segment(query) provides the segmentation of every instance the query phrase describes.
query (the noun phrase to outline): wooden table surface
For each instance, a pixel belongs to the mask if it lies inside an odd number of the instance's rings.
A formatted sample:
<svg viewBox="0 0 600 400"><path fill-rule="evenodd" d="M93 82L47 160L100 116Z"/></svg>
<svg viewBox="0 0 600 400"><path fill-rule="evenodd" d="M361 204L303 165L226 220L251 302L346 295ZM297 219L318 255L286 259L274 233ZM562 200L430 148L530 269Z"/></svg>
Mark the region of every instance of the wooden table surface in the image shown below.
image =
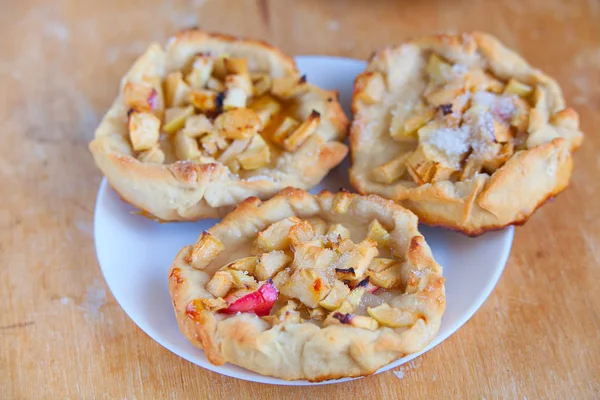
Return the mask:
<svg viewBox="0 0 600 400"><path fill-rule="evenodd" d="M596 0L543 0L301 1L233 1L3 0L0 15L0 180L0 399L134 399L361 398L388 399L585 399L600 398L600 134L600 3ZM267 40L290 54L327 54L365 59L374 49L415 35L444 30L487 30L520 52L532 63L558 79L569 103L580 112L585 141L575 158L576 166L570 188L540 210L526 226L517 229L511 257L497 288L476 315L453 336L428 353L396 371L342 384L314 387L278 387L240 381L207 371L177 357L150 339L124 313L106 287L95 257L92 233L94 201L101 176L86 148L95 128L117 92L118 80L151 40L164 41L179 29L190 25Z"/></svg>

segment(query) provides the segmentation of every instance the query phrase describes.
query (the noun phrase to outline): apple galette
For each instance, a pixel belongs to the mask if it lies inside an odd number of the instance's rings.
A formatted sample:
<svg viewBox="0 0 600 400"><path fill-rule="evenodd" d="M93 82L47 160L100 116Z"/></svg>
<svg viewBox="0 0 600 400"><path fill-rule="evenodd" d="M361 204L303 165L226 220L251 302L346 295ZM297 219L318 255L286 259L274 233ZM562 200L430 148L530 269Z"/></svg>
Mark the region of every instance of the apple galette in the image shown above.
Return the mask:
<svg viewBox="0 0 600 400"><path fill-rule="evenodd" d="M181 32L171 39L165 49L154 43L135 63L122 80L119 95L98 128L90 147L96 162L114 189L126 200L152 216L165 221L186 220L221 216L249 196L268 197L289 185L307 189L319 183L324 176L345 157L348 148L342 143L346 136L347 120L341 109L335 92L322 90L310 84L299 73L293 61L278 50L261 42L206 33L194 29Z"/></svg>
<svg viewBox="0 0 600 400"><path fill-rule="evenodd" d="M437 35L414 40L395 48L387 48L373 55L365 72L358 76L355 82L353 105L354 119L351 129L352 166L350 172L351 182L359 192L378 194L398 202L416 213L420 220L428 224L448 227L472 235L514 224L523 223L544 201L562 191L568 184L572 170L572 153L582 142L577 113L566 106L559 86L553 79L531 66L518 55L505 47L490 35L475 32L461 35Z"/></svg>
<svg viewBox="0 0 600 400"><path fill-rule="evenodd" d="M423 237L417 229L417 217L392 201L373 195L368 197L342 192L335 194L324 192L314 196L302 190L288 188L264 203L254 197L243 202L219 223L202 234L195 244L182 249L170 269L169 287L180 329L193 344L203 349L210 362L217 365L229 362L259 373L289 380L302 379L317 381L370 374L399 357L422 350L437 333L445 306L444 280L441 267L435 262Z"/></svg>

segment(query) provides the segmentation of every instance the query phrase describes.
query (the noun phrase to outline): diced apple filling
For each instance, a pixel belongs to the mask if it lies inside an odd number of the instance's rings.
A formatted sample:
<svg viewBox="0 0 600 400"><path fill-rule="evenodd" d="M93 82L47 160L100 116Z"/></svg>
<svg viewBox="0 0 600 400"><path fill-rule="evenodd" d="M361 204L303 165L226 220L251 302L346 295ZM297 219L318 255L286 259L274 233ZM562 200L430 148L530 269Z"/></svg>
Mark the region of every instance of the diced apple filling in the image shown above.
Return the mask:
<svg viewBox="0 0 600 400"><path fill-rule="evenodd" d="M504 94L514 94L520 97L527 97L533 93L533 88L530 86L513 78L511 78L504 89Z"/></svg>
<svg viewBox="0 0 600 400"><path fill-rule="evenodd" d="M371 73L370 75L366 75L356 84L362 89L358 98L362 101L368 104L372 104L380 102L386 89L385 86L385 81L381 73Z"/></svg>
<svg viewBox="0 0 600 400"><path fill-rule="evenodd" d="M333 200L332 211L338 214L345 214L347 211L352 200L352 195L348 192L342 190L336 194Z"/></svg>
<svg viewBox="0 0 600 400"><path fill-rule="evenodd" d="M201 302L202 307L210 311L216 311L224 309L228 307L228 302L221 298L203 298L205 299L200 299L200 304Z"/></svg>
<svg viewBox="0 0 600 400"><path fill-rule="evenodd" d="M148 150L152 148L158 141L160 133L160 120L153 114L145 112L141 112L133 110L133 111L129 113L129 120L128 124L130 141L134 150L139 151Z"/></svg>
<svg viewBox="0 0 600 400"><path fill-rule="evenodd" d="M258 286L258 282L254 278L253 276L249 275L246 271L236 270L230 269L229 271L233 279L233 283L236 288L243 289L254 289Z"/></svg>
<svg viewBox="0 0 600 400"><path fill-rule="evenodd" d="M401 178L407 170L406 161L411 153L406 153L398 156L390 161L385 163L380 166L375 168L372 170L373 178L377 182L385 184L389 184Z"/></svg>
<svg viewBox="0 0 600 400"><path fill-rule="evenodd" d="M311 269L297 269L290 277L288 281L279 289L282 294L291 298L296 298L309 307L314 308L318 306L320 301L328 294L331 289L331 287L325 278L315 270Z"/></svg>
<svg viewBox="0 0 600 400"><path fill-rule="evenodd" d="M320 306L330 311L333 311L339 308L339 307L346 297L350 292L350 289L342 282L336 280L331 290L327 296L322 300L319 303Z"/></svg>
<svg viewBox="0 0 600 400"><path fill-rule="evenodd" d="M238 161L237 163L237 158L239 154L243 152L248 146L250 142L250 139L238 139L233 141L223 152L218 158L218 161L224 164L229 166L232 162L236 162L239 169L240 165Z"/></svg>
<svg viewBox="0 0 600 400"><path fill-rule="evenodd" d="M186 119L184 129L184 134L190 137L197 138L209 133L213 132L213 125L211 121L203 114L199 114L190 116Z"/></svg>
<svg viewBox="0 0 600 400"><path fill-rule="evenodd" d="M199 148L197 140L193 138L186 135L183 131L179 131L179 132L175 134L173 141L174 148L176 157L180 160L195 160L202 156L202 154Z"/></svg>
<svg viewBox="0 0 600 400"><path fill-rule="evenodd" d="M253 80L253 92L254 96L261 96L270 91L272 82L271 83L271 79L269 75L262 75Z"/></svg>
<svg viewBox="0 0 600 400"><path fill-rule="evenodd" d="M411 327L416 322L417 318L415 314L392 307L385 303L374 308L368 307L366 312L381 325L393 328Z"/></svg>
<svg viewBox="0 0 600 400"><path fill-rule="evenodd" d="M124 102L128 109L132 109L145 112L152 112L156 110L158 103L157 92L151 85L143 83L137 83L127 82L123 88Z"/></svg>
<svg viewBox="0 0 600 400"><path fill-rule="evenodd" d="M390 236L387 230L381 225L377 219L375 219L369 223L367 230L367 238L372 240L377 243L378 246L382 247L386 247Z"/></svg>
<svg viewBox="0 0 600 400"><path fill-rule="evenodd" d="M282 107L280 103L272 97L268 95L263 95L255 100L250 106L251 109L255 111L261 121L263 127L267 125L272 119L276 114L280 112Z"/></svg>
<svg viewBox="0 0 600 400"><path fill-rule="evenodd" d="M290 228L294 225L303 221L296 217L289 217L272 224L264 230L258 233L256 243L258 247L265 251L282 250L288 250L291 242L288 236Z"/></svg>
<svg viewBox="0 0 600 400"><path fill-rule="evenodd" d="M190 257L190 263L195 268L202 269L207 266L210 262L214 261L217 257L225 248L224 244L216 237L205 231L202 234L192 249Z"/></svg>
<svg viewBox="0 0 600 400"><path fill-rule="evenodd" d="M223 110L229 110L237 108L242 108L246 107L246 103L248 98L248 95L242 87L236 87L231 85L227 89L225 97L223 101Z"/></svg>
<svg viewBox="0 0 600 400"><path fill-rule="evenodd" d="M259 258L254 272L257 279L261 281L266 280L274 276L278 272L287 266L292 261L292 257L281 250L276 250L267 253L263 253Z"/></svg>
<svg viewBox="0 0 600 400"><path fill-rule="evenodd" d="M221 267L206 284L206 290L216 297L202 304L204 308L230 314L237 312L254 312L273 326L284 323L300 323L304 321L301 316L323 322L323 326L334 324L347 324L357 328L376 330L380 326L398 327L411 323L413 317L386 306L366 307L369 316L355 315L366 292L375 293L379 288L387 289L398 288L406 283L401 262L390 258L374 258L378 253L376 242L384 240L390 234L375 218L369 225L366 239L357 244L351 242L349 229L338 223L328 223L321 219L314 217L303 220L297 217L288 217L269 225L257 234L255 255L235 260ZM193 249L191 259L202 269L223 251L222 243L206 232ZM263 300L262 290L272 294L271 298L277 299L277 289L287 302L272 315L267 316L272 304ZM331 242L329 236L340 238Z"/></svg>
<svg viewBox="0 0 600 400"><path fill-rule="evenodd" d="M248 139L257 134L261 127L261 123L257 114L252 110L244 108L240 108L222 113L214 120L214 128L219 134L228 139Z"/></svg>
<svg viewBox="0 0 600 400"><path fill-rule="evenodd" d="M246 272L250 274L254 274L256 266L258 261L258 257L254 256L245 257L232 262L223 267L223 269L228 269Z"/></svg>
<svg viewBox="0 0 600 400"><path fill-rule="evenodd" d="M369 281L365 279L354 288L350 292L344 299L337 310L342 313L353 313L358 306L362 297L366 291L366 287Z"/></svg>
<svg viewBox="0 0 600 400"><path fill-rule="evenodd" d="M288 235L290 239L292 246L297 247L313 238L315 234L311 224L307 221L303 220L292 226L289 230Z"/></svg>
<svg viewBox="0 0 600 400"><path fill-rule="evenodd" d="M273 80L271 89L271 93L275 96L282 99L288 99L304 91L307 84L305 76L298 78L295 76L287 76L289 77L278 78Z"/></svg>
<svg viewBox="0 0 600 400"><path fill-rule="evenodd" d="M350 237L350 230L341 224L337 223L331 225L327 231L327 235L331 235L342 238L343 239L349 239Z"/></svg>
<svg viewBox="0 0 600 400"><path fill-rule="evenodd" d="M143 162L151 163L160 164L164 163L165 158L165 154L159 147L157 143L151 148L141 152L138 156L139 160Z"/></svg>
<svg viewBox="0 0 600 400"><path fill-rule="evenodd" d="M180 107L185 105L190 97L191 90L188 84L183 79L181 72L171 72L166 78L164 84L164 93L167 107Z"/></svg>
<svg viewBox="0 0 600 400"><path fill-rule="evenodd" d="M327 227L327 223L323 220L322 219L313 217L314 218L308 218L307 220L311 225L313 229L314 233L315 236L319 236L324 235L328 228Z"/></svg>
<svg viewBox="0 0 600 400"><path fill-rule="evenodd" d="M515 149L521 149L532 144L523 145L523 137L539 131L540 124L537 112L531 105L546 104L544 91L513 78L506 83L496 77L489 71L483 68L450 63L437 54L431 54L425 68L427 81L420 98L407 100L398 104L391 112L389 134L396 142L418 139L419 143L414 151L406 151L397 157L371 170L371 180L386 185L393 184L407 172L417 185L439 182L471 179L482 171L492 173L502 166L514 153ZM360 96L373 97L368 90L358 83ZM429 138L433 138L434 146L429 143Z"/></svg>
<svg viewBox="0 0 600 400"><path fill-rule="evenodd" d="M225 297L232 288L234 283L233 278L229 271L225 270L218 270L213 276L206 285L206 289L212 294L216 297Z"/></svg>
<svg viewBox="0 0 600 400"><path fill-rule="evenodd" d="M307 138L315 132L320 123L320 114L314 110L305 121L301 123L299 127L297 128L283 140L282 145L285 150L293 152L297 150L304 142Z"/></svg>
<svg viewBox="0 0 600 400"><path fill-rule="evenodd" d="M238 155L237 159L244 170L253 170L264 167L270 163L271 157L271 153L267 144L259 134L252 137L247 148L243 152Z"/></svg>
<svg viewBox="0 0 600 400"><path fill-rule="evenodd" d="M205 88L212 74L213 66L217 57L205 54L201 54L196 56L192 64L192 69L190 73L186 76L186 80L192 89L200 89Z"/></svg>
<svg viewBox="0 0 600 400"><path fill-rule="evenodd" d="M165 113L165 122L162 129L165 133L172 134L182 129L186 124L186 120L194 114L194 106L189 106L187 107L176 107L168 108Z"/></svg>
<svg viewBox="0 0 600 400"><path fill-rule="evenodd" d="M403 273L402 264L396 263L385 269L378 271L369 270L367 273L372 283L378 286L386 289L390 289L400 287L403 277Z"/></svg>
<svg viewBox="0 0 600 400"><path fill-rule="evenodd" d="M336 272L344 279L358 279L362 277L367 269L373 258L377 256L379 252L376 246L376 242L369 239L365 239L349 252L342 254L335 264Z"/></svg>
<svg viewBox="0 0 600 400"><path fill-rule="evenodd" d="M333 250L322 247L322 243L318 241L311 241L294 246L294 258L293 265L297 268L308 268L318 270L324 270L333 264L340 256Z"/></svg>
<svg viewBox="0 0 600 400"><path fill-rule="evenodd" d="M200 90L192 90L189 94L189 102L198 110L203 113L213 113L217 111L217 93L209 90L198 89Z"/></svg>

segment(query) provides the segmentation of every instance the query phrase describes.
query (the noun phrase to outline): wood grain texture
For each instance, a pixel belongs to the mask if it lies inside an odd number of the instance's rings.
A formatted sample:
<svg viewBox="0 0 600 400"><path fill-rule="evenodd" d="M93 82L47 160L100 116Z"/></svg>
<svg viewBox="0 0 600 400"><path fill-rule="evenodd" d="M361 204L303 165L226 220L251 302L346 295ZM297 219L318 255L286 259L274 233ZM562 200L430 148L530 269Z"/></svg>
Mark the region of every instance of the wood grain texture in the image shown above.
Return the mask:
<svg viewBox="0 0 600 400"><path fill-rule="evenodd" d="M357 398L396 399L587 399L600 398L600 137L600 2L593 0L485 0L361 1L357 0L257 1L211 0L169 1L11 0L3 2L0 18L0 183L0 398L5 399L138 399ZM576 155L576 168L570 188L544 207L524 227L517 229L512 255L497 288L477 314L455 335L428 353L398 370L402 380L391 372L339 385L303 388L267 386L227 378L192 365L156 344L130 321L106 289L95 257L92 234L94 200L101 177L86 147L99 120L115 96L119 78L150 41L165 41L173 32L190 25L269 41L290 54L325 54L362 58L383 45L398 43L411 36L442 30L486 30L523 54L531 62L559 80L569 103L579 111L586 140Z"/></svg>

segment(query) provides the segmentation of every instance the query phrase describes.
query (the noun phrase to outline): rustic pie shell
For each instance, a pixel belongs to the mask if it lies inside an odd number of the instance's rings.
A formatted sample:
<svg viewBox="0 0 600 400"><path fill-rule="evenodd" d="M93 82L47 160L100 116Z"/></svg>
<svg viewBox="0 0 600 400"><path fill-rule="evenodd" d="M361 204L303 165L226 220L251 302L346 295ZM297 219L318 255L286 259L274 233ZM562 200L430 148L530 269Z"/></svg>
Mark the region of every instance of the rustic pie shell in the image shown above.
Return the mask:
<svg viewBox="0 0 600 400"><path fill-rule="evenodd" d="M293 60L275 48L262 42L189 29L172 37L164 49L159 44L152 44L123 77L118 96L100 124L89 147L98 166L122 198L142 210L143 214L164 221L180 221L223 216L241 201L251 196L267 198L288 186L308 189L318 184L331 169L340 163L347 153L347 147L343 143L347 133L347 120L337 100L337 93L320 89L310 84L299 73Z"/></svg>
<svg viewBox="0 0 600 400"><path fill-rule="evenodd" d="M437 334L445 307L444 280L441 267L434 261L429 247L417 229L417 219L414 214L393 202L375 195L363 196L343 191L335 194L326 191L314 196L300 189L287 188L268 201L263 202L255 197L246 200L220 222L201 235L196 243L181 249L170 269L169 287L179 327L188 340L203 350L211 363L219 365L229 362L259 373L288 380L318 381L371 374L398 358L424 349Z"/></svg>
<svg viewBox="0 0 600 400"><path fill-rule="evenodd" d="M572 153L582 142L577 112L566 106L559 86L552 78L532 67L521 57L488 34L474 32L459 35L443 34L419 38L396 47L385 48L372 56L365 71L356 78L352 106L354 115L350 135L352 165L349 176L353 185L361 194L377 194L395 201L411 210L426 224L447 227L473 236L509 225L523 224L536 209L567 186L573 169Z"/></svg>

